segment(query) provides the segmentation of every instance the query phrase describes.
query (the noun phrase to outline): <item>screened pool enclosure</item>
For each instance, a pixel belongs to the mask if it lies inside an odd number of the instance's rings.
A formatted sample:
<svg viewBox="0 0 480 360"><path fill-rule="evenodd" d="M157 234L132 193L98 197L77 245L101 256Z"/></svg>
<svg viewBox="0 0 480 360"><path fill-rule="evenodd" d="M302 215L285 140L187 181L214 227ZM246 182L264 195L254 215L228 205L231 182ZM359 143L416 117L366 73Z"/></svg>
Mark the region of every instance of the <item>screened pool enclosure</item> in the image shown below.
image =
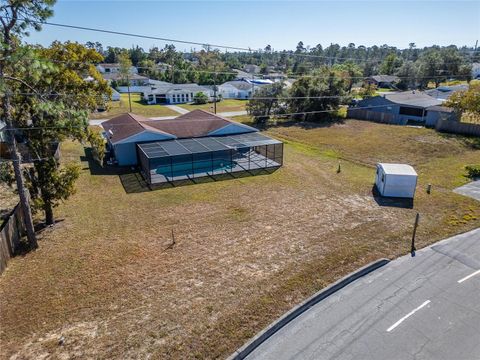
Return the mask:
<svg viewBox="0 0 480 360"><path fill-rule="evenodd" d="M283 143L256 132L229 136L192 138L137 144L137 153L142 174L150 185L183 180L191 180L202 177L245 172L256 174L260 170L275 169L283 165Z"/></svg>

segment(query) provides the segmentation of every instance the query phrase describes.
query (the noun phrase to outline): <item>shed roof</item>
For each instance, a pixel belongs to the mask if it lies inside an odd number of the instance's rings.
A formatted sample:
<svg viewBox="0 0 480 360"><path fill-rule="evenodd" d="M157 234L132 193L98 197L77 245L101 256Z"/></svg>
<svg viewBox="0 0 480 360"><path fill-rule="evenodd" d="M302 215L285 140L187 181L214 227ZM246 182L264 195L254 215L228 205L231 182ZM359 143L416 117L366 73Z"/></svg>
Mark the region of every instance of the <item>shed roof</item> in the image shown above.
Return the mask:
<svg viewBox="0 0 480 360"><path fill-rule="evenodd" d="M418 176L416 172L412 166L405 164L383 163L378 163L377 166L381 167L383 170L385 174L396 175L401 175Z"/></svg>
<svg viewBox="0 0 480 360"><path fill-rule="evenodd" d="M248 148L255 146L281 144L281 142L258 133L248 133L235 135L218 137L206 137L195 139L168 140L148 143L138 144L139 147L149 159L183 155L206 153L216 151L228 151L234 149Z"/></svg>

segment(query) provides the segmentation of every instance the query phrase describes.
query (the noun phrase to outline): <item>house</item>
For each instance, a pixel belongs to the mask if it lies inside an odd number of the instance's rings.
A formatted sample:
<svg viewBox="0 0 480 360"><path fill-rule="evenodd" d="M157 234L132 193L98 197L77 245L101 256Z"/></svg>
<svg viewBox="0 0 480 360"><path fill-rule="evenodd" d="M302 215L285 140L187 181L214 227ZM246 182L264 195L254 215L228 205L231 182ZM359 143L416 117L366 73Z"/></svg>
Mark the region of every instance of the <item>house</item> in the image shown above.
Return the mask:
<svg viewBox="0 0 480 360"><path fill-rule="evenodd" d="M460 85L446 86L441 86L434 89L426 90L425 92L426 94L431 96L436 99L443 101L445 101L453 94L459 91L465 91L469 89L468 85L462 85L464 84Z"/></svg>
<svg viewBox="0 0 480 360"><path fill-rule="evenodd" d="M121 67L119 63L101 63L96 66L97 70L102 74L119 73L120 73L120 69ZM131 65L129 72L132 74L138 74L138 71L136 67L132 66Z"/></svg>
<svg viewBox="0 0 480 360"><path fill-rule="evenodd" d="M229 81L222 84L218 86L218 91L221 96L226 99L249 99L255 91L256 91L262 86L266 85L265 83L259 84L261 83L252 83L251 81L239 80L235 80L233 81Z"/></svg>
<svg viewBox="0 0 480 360"><path fill-rule="evenodd" d="M480 79L480 63L473 63L472 66L472 72L471 74L473 79Z"/></svg>
<svg viewBox="0 0 480 360"><path fill-rule="evenodd" d="M271 80L275 82L279 82L287 79L287 78L286 74L279 72L271 72L262 76L264 77L262 78Z"/></svg>
<svg viewBox="0 0 480 360"><path fill-rule="evenodd" d="M120 165L138 165L146 181L151 185L160 183L239 172L278 168L283 164L283 144L259 133L255 128L229 120L203 110L195 110L171 120L151 120L135 114L124 114L102 123L112 159Z"/></svg>
<svg viewBox="0 0 480 360"><path fill-rule="evenodd" d="M440 106L444 102L428 95L422 92L412 91L392 93L386 93L381 96L377 96L362 100L357 103L355 107L349 108L349 117L368 120L380 120L384 122L401 125L414 124L434 127L439 118L443 118L453 120L457 119L455 113L449 109Z"/></svg>
<svg viewBox="0 0 480 360"><path fill-rule="evenodd" d="M163 62L159 62L156 64L156 68L161 72L165 72L171 69L172 67L172 65Z"/></svg>
<svg viewBox="0 0 480 360"><path fill-rule="evenodd" d="M108 83L112 83L114 81L118 83L122 83L127 81L128 80L129 85L132 86L145 86L149 84L149 78L138 74L136 73L131 73L126 77L120 73L118 72L112 72L110 73L103 73L102 76ZM132 92L131 88L130 91Z"/></svg>
<svg viewBox="0 0 480 360"><path fill-rule="evenodd" d="M144 100L149 104L176 104L192 102L196 94L200 92L205 94L210 100L212 91L209 89L196 84L174 84L166 83L161 85L156 85L143 93Z"/></svg>
<svg viewBox="0 0 480 360"><path fill-rule="evenodd" d="M400 81L399 77L391 75L374 75L376 76L371 76L366 78L365 81L366 84L371 84L375 85L379 88L387 88L394 89L396 88L396 84Z"/></svg>
<svg viewBox="0 0 480 360"><path fill-rule="evenodd" d="M412 166L403 164L378 163L376 167L376 171L375 184L378 191L381 196L389 197L410 198L414 199L418 176L416 172Z"/></svg>
<svg viewBox="0 0 480 360"><path fill-rule="evenodd" d="M110 98L111 101L120 101L120 99L121 97L119 92L112 88L111 87L112 94Z"/></svg>
<svg viewBox="0 0 480 360"><path fill-rule="evenodd" d="M243 68L244 71L250 74L259 74L260 72L260 66L252 64L246 64L248 65L244 65Z"/></svg>

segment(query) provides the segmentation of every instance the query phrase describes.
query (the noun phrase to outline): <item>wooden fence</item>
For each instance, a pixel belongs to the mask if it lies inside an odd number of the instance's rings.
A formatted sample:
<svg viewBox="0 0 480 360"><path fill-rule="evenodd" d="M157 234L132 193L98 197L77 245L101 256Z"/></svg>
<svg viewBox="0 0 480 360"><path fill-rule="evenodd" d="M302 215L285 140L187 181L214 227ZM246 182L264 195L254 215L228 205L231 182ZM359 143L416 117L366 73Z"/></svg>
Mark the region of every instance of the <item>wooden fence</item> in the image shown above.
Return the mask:
<svg viewBox="0 0 480 360"><path fill-rule="evenodd" d="M3 224L0 228L0 275L4 271L10 258L14 256L20 244L21 237L25 234L25 230L23 218L23 213L20 204L17 205Z"/></svg>
<svg viewBox="0 0 480 360"><path fill-rule="evenodd" d="M395 116L391 113L379 112L370 110L350 108L347 112L347 117L356 119L373 121L379 123L392 124L396 124Z"/></svg>
<svg viewBox="0 0 480 360"><path fill-rule="evenodd" d="M437 131L442 132L450 133L459 134L465 135L480 136L480 125L476 124L463 123L455 121L451 121L442 119L439 119L435 127Z"/></svg>

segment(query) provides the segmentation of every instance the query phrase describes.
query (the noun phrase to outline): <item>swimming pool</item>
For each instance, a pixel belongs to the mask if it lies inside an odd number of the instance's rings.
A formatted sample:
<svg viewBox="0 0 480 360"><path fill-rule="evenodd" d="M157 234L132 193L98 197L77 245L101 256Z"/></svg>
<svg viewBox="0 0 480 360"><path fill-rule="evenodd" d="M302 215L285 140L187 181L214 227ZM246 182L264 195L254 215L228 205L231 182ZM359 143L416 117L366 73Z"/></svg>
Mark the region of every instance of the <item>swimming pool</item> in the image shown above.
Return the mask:
<svg viewBox="0 0 480 360"><path fill-rule="evenodd" d="M179 176L192 175L193 173L197 173L216 172L230 170L238 164L234 161L218 159L211 161L212 160L199 161L195 161L192 163L180 163L169 165L165 165L157 167L155 171L156 174L160 174L166 176L175 177Z"/></svg>

